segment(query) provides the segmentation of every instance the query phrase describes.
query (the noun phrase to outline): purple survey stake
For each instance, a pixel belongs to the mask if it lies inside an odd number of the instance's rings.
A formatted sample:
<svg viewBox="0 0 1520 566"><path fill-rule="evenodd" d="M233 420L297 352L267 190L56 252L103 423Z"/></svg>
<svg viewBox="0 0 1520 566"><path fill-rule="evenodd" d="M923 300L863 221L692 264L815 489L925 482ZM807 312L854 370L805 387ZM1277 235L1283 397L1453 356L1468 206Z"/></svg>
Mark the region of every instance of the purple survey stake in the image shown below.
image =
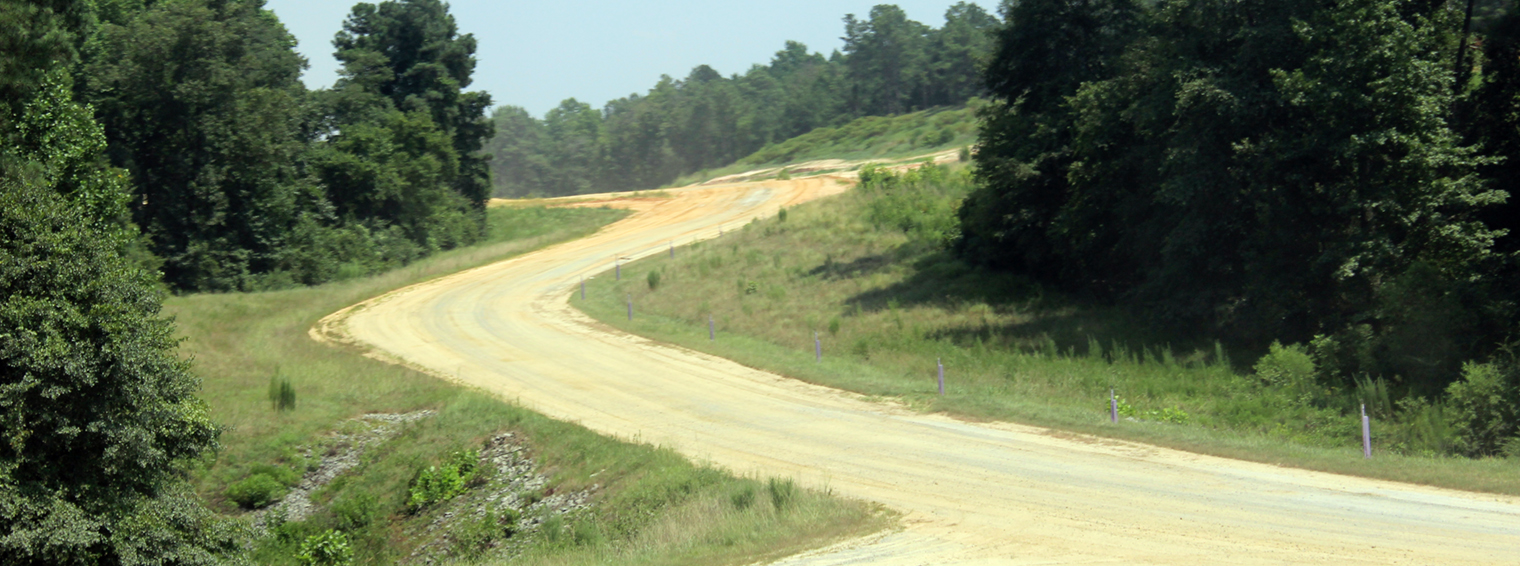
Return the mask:
<svg viewBox="0 0 1520 566"><path fill-rule="evenodd" d="M943 396L945 391L944 374L944 368L941 359L937 357L936 364L937 362L938 389L939 395Z"/></svg>

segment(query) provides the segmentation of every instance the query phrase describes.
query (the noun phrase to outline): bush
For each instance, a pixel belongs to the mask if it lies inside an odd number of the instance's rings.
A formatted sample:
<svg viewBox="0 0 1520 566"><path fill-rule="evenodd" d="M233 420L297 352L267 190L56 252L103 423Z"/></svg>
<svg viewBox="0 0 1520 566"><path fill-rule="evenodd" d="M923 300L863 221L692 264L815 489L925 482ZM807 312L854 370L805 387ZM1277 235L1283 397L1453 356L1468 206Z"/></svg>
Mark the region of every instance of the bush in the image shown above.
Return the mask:
<svg viewBox="0 0 1520 566"><path fill-rule="evenodd" d="M736 491L730 495L731 502L736 509L742 510L746 509L752 505L756 496L756 490L753 484L746 483Z"/></svg>
<svg viewBox="0 0 1520 566"><path fill-rule="evenodd" d="M767 484L767 490L774 508L779 511L782 510L791 504L797 495L797 489L795 483L789 479L784 480L775 478L770 478Z"/></svg>
<svg viewBox="0 0 1520 566"><path fill-rule="evenodd" d="M301 564L309 566L342 566L351 563L353 558L353 552L347 537L340 531L329 529L322 533L308 537L302 544L300 551L297 557Z"/></svg>
<svg viewBox="0 0 1520 566"><path fill-rule="evenodd" d="M271 378L268 395L273 408L278 412L293 410L296 405L296 394L288 378L276 374Z"/></svg>
<svg viewBox="0 0 1520 566"><path fill-rule="evenodd" d="M648 273L647 280L648 286L650 290L656 290L659 286L661 282L661 274L657 271L651 271Z"/></svg>
<svg viewBox="0 0 1520 566"><path fill-rule="evenodd" d="M245 509L254 509L263 507L281 498L287 490L287 486L267 473L255 473L243 479L228 486L224 493L227 498Z"/></svg>
<svg viewBox="0 0 1520 566"><path fill-rule="evenodd" d="M354 531L362 529L370 525L378 514L378 505L375 497L367 493L358 493L358 494L342 499L334 503L331 508L337 528L344 531Z"/></svg>
<svg viewBox="0 0 1520 566"><path fill-rule="evenodd" d="M1315 386L1315 362L1302 346L1295 344L1286 347L1275 341L1269 346L1269 352L1260 359L1254 367L1257 377L1266 385L1280 390L1301 403L1312 399Z"/></svg>
<svg viewBox="0 0 1520 566"><path fill-rule="evenodd" d="M479 457L478 450L453 452L446 462L438 466L432 466L420 471L411 484L408 501L408 505L414 513L437 503L451 499L464 492L467 483L474 477L477 470Z"/></svg>
<svg viewBox="0 0 1520 566"><path fill-rule="evenodd" d="M1452 423L1457 439L1457 450L1469 456L1489 456L1497 454L1516 434L1516 421L1520 416L1515 407L1516 389L1513 369L1506 364L1468 362L1463 365L1461 380L1451 384L1447 391Z"/></svg>

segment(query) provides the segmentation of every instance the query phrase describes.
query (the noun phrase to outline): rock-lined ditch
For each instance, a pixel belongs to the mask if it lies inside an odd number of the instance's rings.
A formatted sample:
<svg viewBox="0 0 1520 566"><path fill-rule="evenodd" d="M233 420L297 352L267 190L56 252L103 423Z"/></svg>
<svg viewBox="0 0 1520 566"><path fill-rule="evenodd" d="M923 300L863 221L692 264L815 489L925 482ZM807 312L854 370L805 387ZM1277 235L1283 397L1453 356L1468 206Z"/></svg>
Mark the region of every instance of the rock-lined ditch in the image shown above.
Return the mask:
<svg viewBox="0 0 1520 566"><path fill-rule="evenodd" d="M428 520L411 520L404 530L408 538L420 542L402 563L429 564L462 556L513 555L523 550L527 535L544 531L546 525L566 529L574 515L589 508L591 496L599 486L573 492L556 492L528 454L528 447L509 431L493 437L479 452L480 473L462 494L418 512L418 516ZM280 500L251 514L258 536L268 535L273 525L304 520L320 510L310 496L362 463L363 455L400 435L405 425L434 416L434 411L426 410L403 414L373 413L353 419L319 442L297 450L307 462L317 461Z"/></svg>

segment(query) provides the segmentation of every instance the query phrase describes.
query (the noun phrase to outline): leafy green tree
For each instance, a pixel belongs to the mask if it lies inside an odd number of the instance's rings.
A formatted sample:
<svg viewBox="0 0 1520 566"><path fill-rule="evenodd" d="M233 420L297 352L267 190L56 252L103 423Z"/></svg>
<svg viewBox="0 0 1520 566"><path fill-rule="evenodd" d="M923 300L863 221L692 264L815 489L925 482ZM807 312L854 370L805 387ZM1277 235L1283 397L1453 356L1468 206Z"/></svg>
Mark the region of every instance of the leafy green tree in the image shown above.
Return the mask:
<svg viewBox="0 0 1520 566"><path fill-rule="evenodd" d="M1254 344L1340 334L1367 323L1380 366L1358 371L1399 375L1438 387L1449 381L1461 359L1477 353L1468 344L1437 347L1416 328L1470 335L1465 290L1487 260L1494 233L1476 215L1502 196L1484 187L1472 172L1485 160L1458 139L1446 121L1452 101L1446 12L1395 0L1292 1L1255 4L1204 0L1159 4L1147 11L1122 2L1021 2L1009 6L987 82L997 101L987 118L977 162L987 185L962 207L963 253L985 262L1021 269L1037 277L1145 307L1165 321L1191 328L1214 328Z"/></svg>
<svg viewBox="0 0 1520 566"><path fill-rule="evenodd" d="M164 278L174 288L192 290L245 290L255 285L254 275L273 270L285 237L304 201L314 197L302 189L295 160L304 148L299 129L301 101L306 93L298 78L306 62L293 50L294 38L254 0L185 0L157 3L123 25L106 23L96 31L83 72L86 97L95 105L110 142L112 161L134 172L133 218L151 239L153 251L164 258Z"/></svg>
<svg viewBox="0 0 1520 566"><path fill-rule="evenodd" d="M435 125L450 138L458 163L458 170L446 180L449 186L478 210L482 210L490 192L488 157L479 154L483 145L493 134L492 122L484 115L491 103L488 93L463 91L470 83L475 64L476 42L472 34L458 34L456 23L446 4L438 0L395 0L376 4L362 3L355 5L334 42L338 58L347 67L383 67L391 73L366 87L390 100L395 109L405 112L425 110ZM482 231L483 215L477 214Z"/></svg>
<svg viewBox="0 0 1520 566"><path fill-rule="evenodd" d="M1119 59L1140 28L1140 7L1130 0L1029 0L1003 4L1003 17L985 73L985 85L993 103L986 107L976 156L977 172L984 187L969 196L960 213L963 236L956 245L963 255L983 263L1022 271L1040 278L1055 279L1074 270L1071 264L1091 257L1076 254L1050 232L1057 216L1067 203L1071 184L1068 173L1075 158L1071 146L1076 113L1065 103L1082 84L1116 77ZM1088 284L1112 281L1107 277Z"/></svg>
<svg viewBox="0 0 1520 566"><path fill-rule="evenodd" d="M495 125L496 134L482 150L493 157L490 162L493 184L493 195L505 197L518 197L543 195L545 179L551 174L544 148L547 134L544 123L534 118L523 108L514 106L504 106L496 109L491 118Z"/></svg>
<svg viewBox="0 0 1520 566"><path fill-rule="evenodd" d="M845 15L844 60L853 84L852 93L859 113L869 115L895 114L927 105L926 47L928 27L907 18L906 13L895 5L884 4L872 7L867 20L859 20L852 14Z"/></svg>
<svg viewBox="0 0 1520 566"><path fill-rule="evenodd" d="M551 174L547 192L554 195L570 195L594 192L598 186L599 174L602 168L603 128L601 115L587 104L572 98L562 101L560 105L547 113L544 121L549 149Z"/></svg>
<svg viewBox="0 0 1520 566"><path fill-rule="evenodd" d="M18 58L40 65L40 73L0 77L0 87L20 97L7 100L0 128L0 283L0 455L0 562L11 564L220 564L239 558L240 536L230 523L216 519L198 503L183 479L189 462L215 447L217 431L195 393L198 383L176 352L172 322L160 316L156 277L123 253L132 249L133 228L126 218L127 185L122 171L104 165L105 137L88 107L74 102L67 67L74 62L74 50L57 46L72 44L81 27L43 3L0 2L0 14L26 14L21 28L0 27L0 38L9 48L0 53L0 68L16 68Z"/></svg>
<svg viewBox="0 0 1520 566"><path fill-rule="evenodd" d="M958 1L946 11L944 26L929 33L927 50L929 82L925 85L928 105L954 105L983 93L982 69L986 64L992 48L993 32L1001 22L976 4Z"/></svg>

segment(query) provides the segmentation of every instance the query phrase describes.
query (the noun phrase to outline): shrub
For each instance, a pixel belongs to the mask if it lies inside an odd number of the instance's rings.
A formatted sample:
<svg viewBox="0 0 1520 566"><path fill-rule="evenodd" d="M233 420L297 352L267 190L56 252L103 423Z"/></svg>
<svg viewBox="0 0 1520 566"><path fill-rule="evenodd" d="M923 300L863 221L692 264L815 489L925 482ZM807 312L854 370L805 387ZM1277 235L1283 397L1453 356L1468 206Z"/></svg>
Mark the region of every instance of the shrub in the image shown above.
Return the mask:
<svg viewBox="0 0 1520 566"><path fill-rule="evenodd" d="M1279 342L1274 341L1269 348L1269 352L1260 359L1254 367L1257 377L1266 385L1276 388L1293 397L1299 402L1307 402L1313 395L1316 371L1314 361L1302 346L1295 344L1283 347Z"/></svg>
<svg viewBox="0 0 1520 566"><path fill-rule="evenodd" d="M832 335L837 335L840 330L841 326L841 321L839 317L836 316L831 318L828 327L828 332Z"/></svg>
<svg viewBox="0 0 1520 566"><path fill-rule="evenodd" d="M795 483L789 479L769 478L767 485L767 490L774 508L779 511L790 505L796 497L797 491Z"/></svg>
<svg viewBox="0 0 1520 566"><path fill-rule="evenodd" d="M730 495L731 502L736 509L743 510L748 508L755 501L756 491L755 486L749 483L745 483L742 487Z"/></svg>
<svg viewBox="0 0 1520 566"><path fill-rule="evenodd" d="M463 492L467 484L477 471L479 456L478 451L454 451L443 465L429 467L419 472L412 482L409 492L408 506L414 512L440 502L449 500Z"/></svg>
<svg viewBox="0 0 1520 566"><path fill-rule="evenodd" d="M661 282L661 274L657 271L650 271L647 276L647 282L650 290L656 290L659 286Z"/></svg>
<svg viewBox="0 0 1520 566"><path fill-rule="evenodd" d="M1496 454L1517 434L1515 424L1520 415L1514 405L1516 390L1513 371L1505 372L1508 368L1496 363L1481 363L1467 362L1462 367L1462 379L1451 384L1447 391L1452 423L1456 433L1458 450L1469 456L1488 456Z"/></svg>
<svg viewBox="0 0 1520 566"><path fill-rule="evenodd" d="M340 531L329 529L323 532L306 538L302 544L297 557L301 564L309 566L343 566L351 563L353 558L353 552L347 536Z"/></svg>
<svg viewBox="0 0 1520 566"><path fill-rule="evenodd" d="M277 374L271 378L268 395L273 408L278 412L282 412L295 409L296 403L296 394L289 379Z"/></svg>
<svg viewBox="0 0 1520 566"><path fill-rule="evenodd" d="M777 216L778 222L785 222L787 218L787 209L783 207L778 210Z"/></svg>
<svg viewBox="0 0 1520 566"><path fill-rule="evenodd" d="M378 513L378 506L375 497L367 493L358 493L358 494L339 500L332 505L332 510L337 528L344 531L354 531L362 529L372 523Z"/></svg>
<svg viewBox="0 0 1520 566"><path fill-rule="evenodd" d="M224 493L227 498L246 509L255 509L265 506L283 497L288 487L267 473L255 473L229 486Z"/></svg>
<svg viewBox="0 0 1520 566"><path fill-rule="evenodd" d="M471 559L477 559L493 546L496 541L510 537L517 532L519 513L508 507L500 509L490 509L476 520L462 522L462 526L454 529L450 536L453 540L453 550L456 555Z"/></svg>

